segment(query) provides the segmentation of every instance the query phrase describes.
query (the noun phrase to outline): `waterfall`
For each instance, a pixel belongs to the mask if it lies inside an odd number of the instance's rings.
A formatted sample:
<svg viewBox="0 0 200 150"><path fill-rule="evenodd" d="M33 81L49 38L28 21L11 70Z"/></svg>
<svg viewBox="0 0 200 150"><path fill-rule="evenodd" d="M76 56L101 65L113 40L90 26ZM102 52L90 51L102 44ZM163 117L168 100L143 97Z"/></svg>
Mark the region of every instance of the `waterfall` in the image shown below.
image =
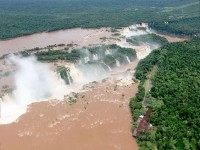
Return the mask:
<svg viewBox="0 0 200 150"><path fill-rule="evenodd" d="M126 56L127 61L130 65L131 62L128 56Z"/></svg>
<svg viewBox="0 0 200 150"><path fill-rule="evenodd" d="M84 61L86 64L89 60L90 62L90 58L88 57L84 57Z"/></svg>
<svg viewBox="0 0 200 150"><path fill-rule="evenodd" d="M84 57L84 62L87 63L87 57Z"/></svg>
<svg viewBox="0 0 200 150"><path fill-rule="evenodd" d="M67 78L70 86L71 83L72 85L72 80L68 70L67 71Z"/></svg>
<svg viewBox="0 0 200 150"><path fill-rule="evenodd" d="M60 78L64 80L66 84L70 84L69 85L73 83L73 80L69 72L69 70L64 67L60 67L58 70L58 74L60 75L59 79Z"/></svg>
<svg viewBox="0 0 200 150"><path fill-rule="evenodd" d="M116 59L115 58L116 62L116 66L119 67L120 67L120 62Z"/></svg>
<svg viewBox="0 0 200 150"><path fill-rule="evenodd" d="M112 71L111 67L109 66L104 62L102 63L107 67L109 71Z"/></svg>
<svg viewBox="0 0 200 150"><path fill-rule="evenodd" d="M61 74L59 73L57 73L57 77L59 81L60 80L63 78L61 78Z"/></svg>
<svg viewBox="0 0 200 150"><path fill-rule="evenodd" d="M93 60L98 60L99 58L98 59L98 54L93 54Z"/></svg>
<svg viewBox="0 0 200 150"><path fill-rule="evenodd" d="M110 55L111 54L110 50L106 50L105 53L105 55Z"/></svg>

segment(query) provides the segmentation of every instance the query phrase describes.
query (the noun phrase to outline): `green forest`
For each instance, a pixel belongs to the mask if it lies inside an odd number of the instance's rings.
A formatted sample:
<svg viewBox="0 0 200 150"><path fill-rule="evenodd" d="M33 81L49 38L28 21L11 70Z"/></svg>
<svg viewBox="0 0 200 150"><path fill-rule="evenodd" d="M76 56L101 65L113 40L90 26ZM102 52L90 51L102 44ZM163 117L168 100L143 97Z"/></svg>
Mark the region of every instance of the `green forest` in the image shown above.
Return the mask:
<svg viewBox="0 0 200 150"><path fill-rule="evenodd" d="M154 29L161 31L159 32L163 32L170 33L180 35L199 35L200 33L200 2L196 2L192 3L176 7L172 8L166 8L162 11L167 14L168 14L168 19L164 21L162 21L150 22L150 27ZM175 15L179 17L174 18Z"/></svg>
<svg viewBox="0 0 200 150"><path fill-rule="evenodd" d="M176 43L168 44L159 49L153 51L152 53L139 63L135 74L137 79L141 79L139 90L135 98L131 99L130 105L133 115L133 120L137 119L139 111L142 113L144 109L141 102L144 96L144 89L145 91L144 83L147 78L147 73L151 71L156 64L158 67L156 72L151 79L153 84L153 86L148 96L149 97L148 104L154 110L150 118L150 122L153 126L153 130L144 133L137 137L137 140L140 146L140 149L154 149L156 148L160 150L166 149L191 150L197 150L200 146L200 141L199 143L200 135L200 113L200 102L199 104L200 96L200 38L195 38L191 41ZM136 108L136 114L135 111Z"/></svg>
<svg viewBox="0 0 200 150"><path fill-rule="evenodd" d="M200 17L192 17L194 18L189 18L179 19L174 21L170 21L166 23L167 22L160 22L152 23L151 22L150 27L160 31L163 32L163 31L169 33L181 35L199 35L200 33Z"/></svg>
<svg viewBox="0 0 200 150"><path fill-rule="evenodd" d="M86 28L90 28L111 27L118 28L130 25L134 23L144 22L155 23L153 27L156 28L161 29L164 21L174 21L178 19L182 16L181 23L184 22L184 24L178 24L182 29L187 31L186 33L192 34L195 32L199 32L200 28L199 28L197 23L194 22L190 23L186 20L186 23L184 19L185 18L199 17L199 7L198 0L170 0L166 1L156 0L123 0L125 1L117 0L59 0L0 0L0 39L7 39L16 37L40 32L79 27ZM168 30L177 30L177 26L171 25ZM193 23L197 25L193 25Z"/></svg>

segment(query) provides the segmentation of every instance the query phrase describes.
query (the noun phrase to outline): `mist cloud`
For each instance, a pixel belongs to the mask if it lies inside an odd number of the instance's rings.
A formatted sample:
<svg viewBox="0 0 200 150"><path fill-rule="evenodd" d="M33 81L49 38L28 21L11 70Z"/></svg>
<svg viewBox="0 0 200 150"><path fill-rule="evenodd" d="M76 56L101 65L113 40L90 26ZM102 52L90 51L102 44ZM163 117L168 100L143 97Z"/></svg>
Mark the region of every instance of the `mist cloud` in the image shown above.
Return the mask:
<svg viewBox="0 0 200 150"><path fill-rule="evenodd" d="M53 72L48 65L38 62L36 58L34 57L29 57L23 58L19 56L11 55L8 59L9 62L17 68L14 74L15 89L11 95L7 96L4 97L4 101L1 105L1 116L0 123L7 122L11 122L19 117L22 113L22 112L25 113L27 106L28 105L32 103L49 99L63 99L65 94L67 93L67 87L64 82L57 77L57 73Z"/></svg>

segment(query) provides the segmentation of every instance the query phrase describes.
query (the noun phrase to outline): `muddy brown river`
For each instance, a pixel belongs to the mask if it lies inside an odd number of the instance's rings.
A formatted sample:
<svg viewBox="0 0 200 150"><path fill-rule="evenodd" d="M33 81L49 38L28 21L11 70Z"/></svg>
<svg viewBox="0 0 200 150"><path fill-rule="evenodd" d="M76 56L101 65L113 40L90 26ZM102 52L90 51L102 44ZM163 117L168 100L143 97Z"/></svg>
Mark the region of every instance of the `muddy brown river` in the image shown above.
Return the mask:
<svg viewBox="0 0 200 150"><path fill-rule="evenodd" d="M51 32L47 32L30 35L16 38L4 41L0 41L0 56L4 54L16 52L21 51L27 49L31 49L37 47L45 47L49 45L60 44L68 44L72 43L77 44L81 46L87 46L90 44L101 44L101 42L100 38L103 37L108 37L112 34L105 29L106 28L98 29L86 29L76 28L74 29L70 29L62 30Z"/></svg>
<svg viewBox="0 0 200 150"><path fill-rule="evenodd" d="M113 36L112 35L113 33L108 31L110 30L106 28L96 29L91 29L73 28L75 29L70 29L62 30L51 32L45 32L16 38L4 41L0 41L0 56L4 55L4 54L17 52L22 51L26 49L32 49L36 47L40 47L41 48L45 47L49 45L60 44L68 44L72 43L76 44L80 47L87 46L91 44L114 44L118 41L112 40ZM183 41L188 39L174 37L165 35L159 34L155 32L157 34L164 37L170 42L178 42ZM99 38L103 38L106 37L108 41L103 41ZM118 31L122 32L124 30L122 29Z"/></svg>
<svg viewBox="0 0 200 150"><path fill-rule="evenodd" d="M137 60L128 65L122 66L113 72L114 74L112 75L103 82L90 84L85 87L83 92L78 93L76 103L71 104L67 102L68 98L66 98L62 101L56 100L51 100L47 102L42 102L31 104L26 114L22 115L16 122L8 125L0 125L0 149L3 150L53 150L57 149L62 150L126 150L138 150L138 146L135 140L132 136L131 129L131 113L128 105L131 97L136 94L138 87L138 83L134 83L132 80L132 73L127 73L126 69L134 69L137 64Z"/></svg>
<svg viewBox="0 0 200 150"><path fill-rule="evenodd" d="M135 95L138 89L138 83L134 83L132 80L133 74L127 74L128 69L134 70L137 65L138 61L135 61L130 64L123 66L112 72L113 73L105 82L101 82L94 84L90 84L81 92L79 92L75 104L70 104L67 97L63 101L57 100L50 100L46 102L39 102L30 105L28 111L15 122L7 125L0 125L0 150L56 150L54 149L63 150L137 150L139 149L135 139L133 138L131 133L132 119L129 107L128 105L131 97ZM105 37L112 37L112 33L104 29L82 29L78 28L76 29L62 30L49 33L41 33L17 38L4 41L0 41L0 56L7 53L20 51L26 49L31 49L37 47L44 47L49 45L60 44L62 43L67 44L71 43L78 44L80 47L92 44L104 44L100 38ZM4 78L0 84L5 84L5 82L10 86L13 84L10 78ZM4 68L3 61L1 60L0 70L9 70L9 68ZM179 41L181 39L174 39L170 37L165 37L170 39L170 42ZM106 41L110 44L116 43L116 41Z"/></svg>

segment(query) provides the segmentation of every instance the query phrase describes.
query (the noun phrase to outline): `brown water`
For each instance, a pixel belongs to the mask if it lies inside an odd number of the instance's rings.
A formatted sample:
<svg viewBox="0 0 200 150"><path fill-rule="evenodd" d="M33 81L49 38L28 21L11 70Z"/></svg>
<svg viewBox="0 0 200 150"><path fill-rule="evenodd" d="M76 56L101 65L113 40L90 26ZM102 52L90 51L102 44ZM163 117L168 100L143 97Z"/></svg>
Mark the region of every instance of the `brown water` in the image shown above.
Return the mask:
<svg viewBox="0 0 200 150"><path fill-rule="evenodd" d="M18 121L9 125L0 125L0 149L3 150L53 150L57 149L62 150L132 150L138 150L137 144L131 133L131 114L128 106L130 98L136 94L138 88L138 84L133 82L132 80L126 77L132 77L131 73L124 73L129 68L134 69L137 63L136 61L126 66L122 66L113 72L119 75L113 75L104 82L96 84L91 84L85 88L86 91L78 94L77 103L70 105L66 102L67 98L63 101L54 100L47 102L42 102L31 104L26 114L20 117Z"/></svg>
<svg viewBox="0 0 200 150"><path fill-rule="evenodd" d="M98 39L102 37L111 35L112 34L105 30L107 29L86 29L77 28L73 29L70 29L62 30L51 32L47 32L30 35L16 38L10 40L4 41L0 41L0 56L4 54L16 52L21 51L27 49L31 49L37 47L45 47L49 45L60 44L66 44L73 43L77 44L81 46L86 46L90 44L100 44L101 40Z"/></svg>
<svg viewBox="0 0 200 150"><path fill-rule="evenodd" d="M55 100L47 102L42 102L31 104L28 112L19 118L18 122L7 125L0 125L0 150L47 150L53 150L57 149L62 150L119 150L117 149L126 150L137 150L138 148L137 144L131 133L131 114L128 105L130 98L134 96L138 89L138 84L128 83L130 84L125 84L114 75L105 82L92 85L84 92L78 94L77 103L70 106L66 101L61 101ZM6 41L0 41L0 56L9 52L16 52L25 49L29 49L37 47L44 47L50 45L63 43L68 44L72 42L81 46L87 46L90 44L102 44L99 38L104 37L108 37L112 34L104 29L70 29L68 30L64 30L48 33L41 33L17 38ZM130 64L119 68L112 74L124 74L128 68L134 69L138 62L133 62ZM2 85L7 83L10 87L12 82L9 77L0 82ZM0 69L4 70L7 69L4 65L0 65ZM124 79L128 76L125 74ZM172 39L174 42L176 39Z"/></svg>
<svg viewBox="0 0 200 150"><path fill-rule="evenodd" d="M60 44L68 44L73 43L79 45L79 47L87 46L91 44L114 44L118 41L112 39L108 40L112 36L112 32L108 32L106 28L96 29L89 29L73 28L75 29L70 29L62 30L51 32L45 32L31 35L25 36L20 37L4 41L0 41L0 56L4 55L4 54L17 52L22 51L26 49L31 49L37 47L43 48L49 45ZM169 36L155 33L159 35L167 38L169 42L178 42L186 40L187 39ZM109 38L105 41L99 39L104 37L105 37Z"/></svg>

